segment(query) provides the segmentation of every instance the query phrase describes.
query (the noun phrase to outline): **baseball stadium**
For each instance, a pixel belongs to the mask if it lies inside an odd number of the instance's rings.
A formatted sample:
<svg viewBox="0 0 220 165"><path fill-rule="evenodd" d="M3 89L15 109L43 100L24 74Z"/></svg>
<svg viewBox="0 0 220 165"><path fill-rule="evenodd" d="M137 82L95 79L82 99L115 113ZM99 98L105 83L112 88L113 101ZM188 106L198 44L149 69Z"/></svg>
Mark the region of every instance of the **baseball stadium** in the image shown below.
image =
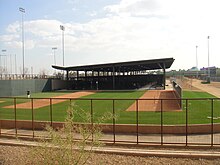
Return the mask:
<svg viewBox="0 0 220 165"><path fill-rule="evenodd" d="M101 165L135 165L150 164L157 165L161 164L184 165L200 164L205 165L220 164L220 51L219 47L220 39L220 25L218 21L220 13L219 7L220 1L174 0L67 0L60 1L48 0L34 0L28 1L0 0L0 7L0 62L0 165Z"/></svg>
<svg viewBox="0 0 220 165"><path fill-rule="evenodd" d="M170 68L174 62L174 58L164 58L162 59L157 59L101 64L65 67L59 66L51 66L56 70L62 72L62 78L43 78L35 77L32 79L25 78L21 79L17 79L0 80L0 87L1 92L0 103L0 136L23 137L36 139L44 135L44 128L48 124L54 128L61 128L65 122L65 119L69 109L73 109L76 113L74 115L74 120L75 124L88 125L92 127L98 124L104 134L100 140L109 143L124 143L158 145L176 145L189 146L191 145L220 146L220 103L219 96L213 92L203 90L208 89L207 84L201 84L200 80L182 76L175 76L166 74L166 69ZM105 120L99 120L103 116L107 116Z"/></svg>

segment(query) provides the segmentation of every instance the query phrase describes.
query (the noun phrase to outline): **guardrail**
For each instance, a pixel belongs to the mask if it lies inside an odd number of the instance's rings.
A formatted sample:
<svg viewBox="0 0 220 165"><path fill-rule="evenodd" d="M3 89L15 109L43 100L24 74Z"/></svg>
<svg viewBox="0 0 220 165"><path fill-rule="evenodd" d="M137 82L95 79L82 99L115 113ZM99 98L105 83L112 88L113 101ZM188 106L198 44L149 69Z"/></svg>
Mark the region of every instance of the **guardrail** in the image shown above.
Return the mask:
<svg viewBox="0 0 220 165"><path fill-rule="evenodd" d="M20 74L6 74L0 73L0 80L13 80L28 79L44 79L53 78L57 78L61 79L63 77L59 76L49 75L33 74L24 74L26 75Z"/></svg>
<svg viewBox="0 0 220 165"><path fill-rule="evenodd" d="M181 99L112 99L90 98L29 98L31 99L23 98L1 97L0 100L4 101L0 107L0 136L25 137L29 137L34 139L43 136L44 131L43 130L46 124L50 124L53 128L62 127L64 123L64 115L68 106L73 103L80 105L90 114L90 121L84 124L89 124L91 127L97 122L96 119L107 111L112 113L112 118L107 122L99 124L104 134L101 141L113 143L151 144L162 145L179 145L188 146L192 145L213 146L220 146L220 98L203 98L191 99L187 98ZM166 104L172 101L182 102L182 110L175 110L169 111L166 106ZM153 111L141 109L141 103L149 104L153 102L160 107L158 111ZM135 104L135 109L132 111L125 111L131 104ZM44 107L36 106L39 101L46 103ZM21 107L28 102L29 106L28 108ZM76 124L83 124L80 120L78 117ZM123 106L126 102L127 106Z"/></svg>

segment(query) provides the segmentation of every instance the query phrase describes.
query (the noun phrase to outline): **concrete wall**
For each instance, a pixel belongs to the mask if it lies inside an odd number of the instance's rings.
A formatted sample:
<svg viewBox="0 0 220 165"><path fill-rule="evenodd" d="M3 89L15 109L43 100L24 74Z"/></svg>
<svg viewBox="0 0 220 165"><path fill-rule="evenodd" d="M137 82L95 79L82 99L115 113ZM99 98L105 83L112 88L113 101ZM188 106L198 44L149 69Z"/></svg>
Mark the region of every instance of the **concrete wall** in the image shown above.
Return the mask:
<svg viewBox="0 0 220 165"><path fill-rule="evenodd" d="M58 80L54 79L53 81L52 79L52 90L58 90L63 89L67 89L67 83L69 83L65 80Z"/></svg>
<svg viewBox="0 0 220 165"><path fill-rule="evenodd" d="M0 80L0 96L11 96L26 95L26 93L28 90L32 92L30 93L41 92L51 91L51 79L32 79L30 80Z"/></svg>

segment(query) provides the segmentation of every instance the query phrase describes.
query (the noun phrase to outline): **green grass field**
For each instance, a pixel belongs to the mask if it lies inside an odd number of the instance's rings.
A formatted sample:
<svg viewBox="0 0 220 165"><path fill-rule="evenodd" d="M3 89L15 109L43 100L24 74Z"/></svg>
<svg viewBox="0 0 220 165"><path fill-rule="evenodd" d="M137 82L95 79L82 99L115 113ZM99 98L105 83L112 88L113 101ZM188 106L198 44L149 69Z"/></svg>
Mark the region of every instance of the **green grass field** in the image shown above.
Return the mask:
<svg viewBox="0 0 220 165"><path fill-rule="evenodd" d="M114 110L117 117L116 120L116 124L135 124L137 119L136 112L129 112L125 111L135 100L145 93L142 91L131 91L125 92L99 92L89 96L83 97L84 98L93 98L92 104L93 118L94 122L103 115L108 112L113 113L113 107L112 109L113 100L95 100L98 99L108 98L117 99L135 99L133 100L115 100L115 106ZM212 104L210 100L188 100L188 124L196 124L211 123L211 108ZM183 110L180 112L164 112L162 115L163 124L185 124L186 120L186 101L182 100ZM161 124L161 112L138 112L138 120L139 124ZM64 121L66 116L66 112L70 104L70 99L66 101L58 104L52 105L52 117L53 121ZM0 119L14 119L15 117L14 109L7 109L2 107L14 104L14 100L9 98L6 99L0 99L1 101L5 101L0 103ZM45 121L50 121L50 105L39 109L34 109L34 120ZM72 100L71 102L75 105L72 107L79 111L83 111L91 113L91 100ZM204 92L199 92L183 91L183 98L215 98L214 96ZM31 120L32 115L32 111L29 109L17 109L16 114L18 120ZM220 122L220 100L214 100L213 105L214 123ZM44 98L56 96L65 94L67 93L55 92L49 92L47 93L40 93L32 94L32 98ZM16 98L17 103L27 102L29 100L21 98ZM81 119L79 115L76 115L76 121L81 122ZM105 122L112 123L112 119Z"/></svg>

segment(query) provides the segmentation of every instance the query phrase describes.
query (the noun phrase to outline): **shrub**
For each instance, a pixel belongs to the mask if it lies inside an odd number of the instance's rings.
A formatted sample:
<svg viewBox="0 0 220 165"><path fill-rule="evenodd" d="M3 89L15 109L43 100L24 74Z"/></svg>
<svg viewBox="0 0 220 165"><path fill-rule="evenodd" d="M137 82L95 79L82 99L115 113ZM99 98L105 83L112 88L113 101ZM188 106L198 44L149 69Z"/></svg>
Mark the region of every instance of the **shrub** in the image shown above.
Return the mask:
<svg viewBox="0 0 220 165"><path fill-rule="evenodd" d="M45 164L50 165L59 164L84 164L87 162L91 155L94 147L98 147L102 145L102 144L99 140L102 134L98 124L113 117L111 114L107 114L101 117L97 122L93 124L89 124L92 116L87 112L81 109L77 108L75 104L68 106L67 115L63 128L56 130L47 124L46 129L48 136L41 139L41 144L37 147L33 147L31 150L30 157L32 164ZM80 116L86 124L77 124L73 121L75 116Z"/></svg>

